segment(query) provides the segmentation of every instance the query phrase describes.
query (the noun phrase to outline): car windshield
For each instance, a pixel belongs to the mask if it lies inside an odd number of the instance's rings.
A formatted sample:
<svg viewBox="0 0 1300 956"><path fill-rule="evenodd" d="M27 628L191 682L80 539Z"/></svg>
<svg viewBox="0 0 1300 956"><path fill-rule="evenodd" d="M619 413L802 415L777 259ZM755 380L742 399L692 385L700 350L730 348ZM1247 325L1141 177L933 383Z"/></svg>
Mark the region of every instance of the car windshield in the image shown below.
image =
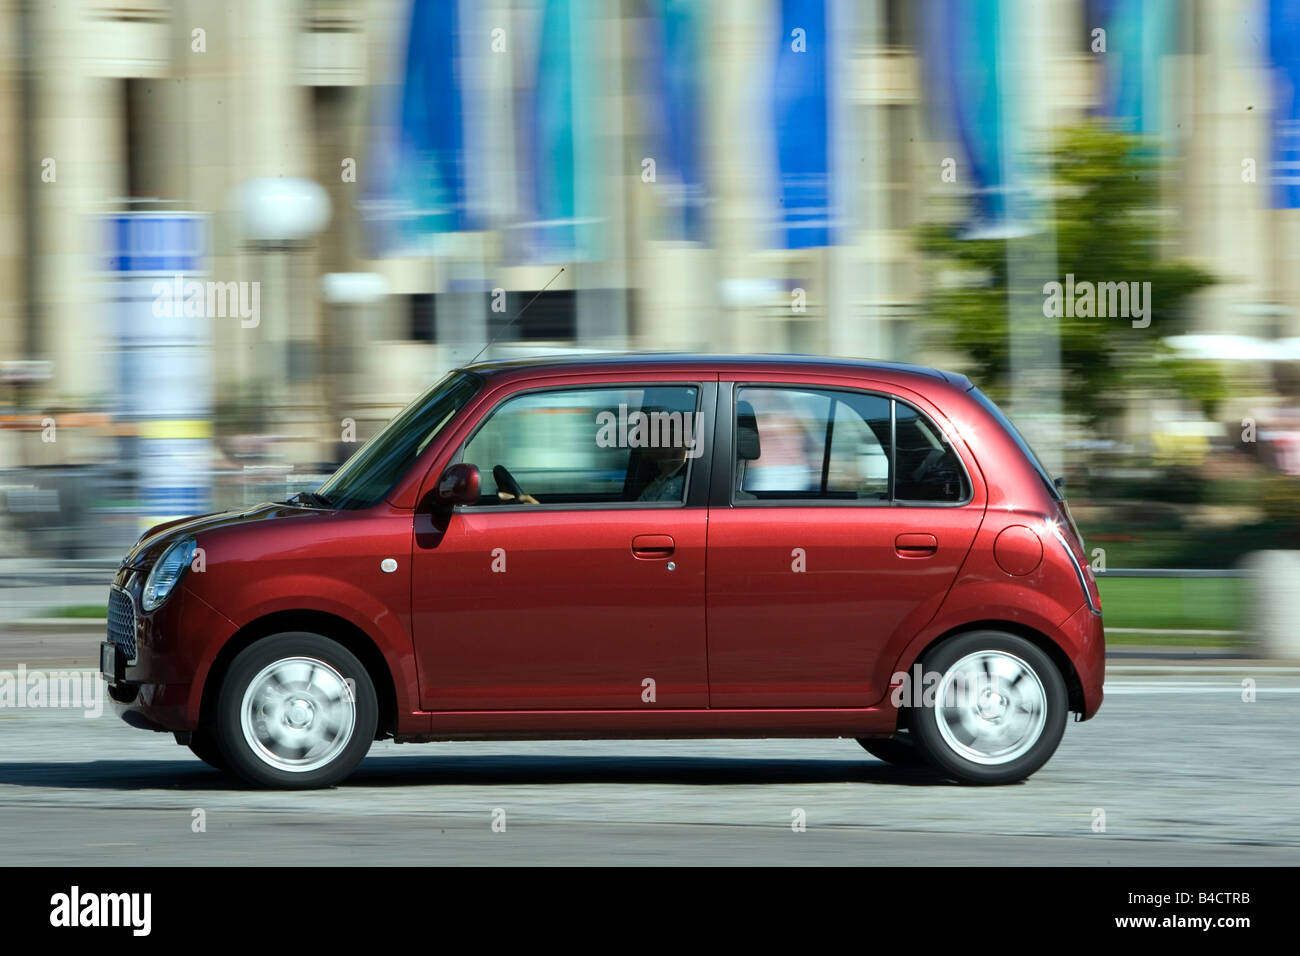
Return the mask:
<svg viewBox="0 0 1300 956"><path fill-rule="evenodd" d="M1012 438L1025 456L1032 464L1054 499L1063 500L1061 493L1051 475L1020 432L996 404L976 387L970 391L972 395L997 421Z"/></svg>
<svg viewBox="0 0 1300 956"><path fill-rule="evenodd" d="M358 450L310 496L326 507L342 509L360 509L374 506L389 492L443 428L468 402L483 384L479 376L461 370L449 374L405 408Z"/></svg>

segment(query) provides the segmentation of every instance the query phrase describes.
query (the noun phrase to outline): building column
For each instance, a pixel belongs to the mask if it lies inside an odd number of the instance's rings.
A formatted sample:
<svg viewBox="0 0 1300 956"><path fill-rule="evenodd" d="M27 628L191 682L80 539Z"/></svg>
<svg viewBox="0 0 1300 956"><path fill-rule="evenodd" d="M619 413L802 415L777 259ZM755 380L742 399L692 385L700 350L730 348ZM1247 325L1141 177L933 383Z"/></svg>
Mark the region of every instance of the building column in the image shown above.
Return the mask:
<svg viewBox="0 0 1300 956"><path fill-rule="evenodd" d="M63 406L82 407L113 390L112 366L102 360L112 343L108 312L99 306L96 274L105 242L95 225L95 216L124 194L121 81L89 75L87 53L93 46L95 24L81 0L51 0L31 5L34 75L32 140L25 154L21 187L36 191L32 208L37 220L36 261L29 264L35 290L37 331L34 356L53 361L53 376L48 388L50 400ZM52 161L53 182L41 180L45 160Z"/></svg>

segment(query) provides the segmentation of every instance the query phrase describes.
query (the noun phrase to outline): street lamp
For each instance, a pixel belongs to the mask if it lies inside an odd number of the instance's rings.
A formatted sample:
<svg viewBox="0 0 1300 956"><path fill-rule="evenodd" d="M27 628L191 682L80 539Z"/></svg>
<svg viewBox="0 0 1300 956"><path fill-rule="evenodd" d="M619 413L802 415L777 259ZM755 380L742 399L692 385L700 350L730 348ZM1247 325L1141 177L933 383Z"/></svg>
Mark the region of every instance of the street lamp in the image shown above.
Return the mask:
<svg viewBox="0 0 1300 956"><path fill-rule="evenodd" d="M292 376L288 359L295 325L291 270L291 252L306 245L327 226L331 213L331 203L324 187L308 179L287 177L264 177L247 181L239 188L236 205L240 232L244 240L269 261L270 289L264 299L267 304L267 327L263 335L259 365L267 399L274 408L282 408L289 394L288 383L303 376Z"/></svg>
<svg viewBox="0 0 1300 956"><path fill-rule="evenodd" d="M310 240L328 224L331 211L330 200L324 188L310 179L269 177L247 181L240 190L241 230L246 241L257 245L289 246Z"/></svg>

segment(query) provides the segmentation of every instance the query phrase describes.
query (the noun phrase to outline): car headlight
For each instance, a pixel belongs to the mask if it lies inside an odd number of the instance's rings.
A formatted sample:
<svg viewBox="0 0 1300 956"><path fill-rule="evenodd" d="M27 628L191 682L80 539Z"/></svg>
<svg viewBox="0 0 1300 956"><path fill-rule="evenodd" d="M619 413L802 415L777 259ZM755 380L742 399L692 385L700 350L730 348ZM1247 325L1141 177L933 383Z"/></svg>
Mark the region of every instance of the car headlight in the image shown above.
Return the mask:
<svg viewBox="0 0 1300 956"><path fill-rule="evenodd" d="M196 540L187 536L168 547L151 569L146 579L141 600L143 611L151 612L163 604L190 563L196 550Z"/></svg>

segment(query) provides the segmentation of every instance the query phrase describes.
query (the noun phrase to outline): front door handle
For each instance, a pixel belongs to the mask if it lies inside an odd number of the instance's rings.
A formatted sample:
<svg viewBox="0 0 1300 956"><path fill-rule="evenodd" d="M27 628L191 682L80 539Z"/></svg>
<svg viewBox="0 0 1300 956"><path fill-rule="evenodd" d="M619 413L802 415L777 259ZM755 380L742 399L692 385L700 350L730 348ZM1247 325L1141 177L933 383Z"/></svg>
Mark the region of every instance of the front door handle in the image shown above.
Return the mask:
<svg viewBox="0 0 1300 956"><path fill-rule="evenodd" d="M903 533L896 536L895 541L896 553L903 557L927 557L937 552L937 539L933 534L925 533Z"/></svg>
<svg viewBox="0 0 1300 956"><path fill-rule="evenodd" d="M638 558L655 559L667 558L675 552L675 541L670 535L662 534L635 535L631 544L632 553Z"/></svg>

